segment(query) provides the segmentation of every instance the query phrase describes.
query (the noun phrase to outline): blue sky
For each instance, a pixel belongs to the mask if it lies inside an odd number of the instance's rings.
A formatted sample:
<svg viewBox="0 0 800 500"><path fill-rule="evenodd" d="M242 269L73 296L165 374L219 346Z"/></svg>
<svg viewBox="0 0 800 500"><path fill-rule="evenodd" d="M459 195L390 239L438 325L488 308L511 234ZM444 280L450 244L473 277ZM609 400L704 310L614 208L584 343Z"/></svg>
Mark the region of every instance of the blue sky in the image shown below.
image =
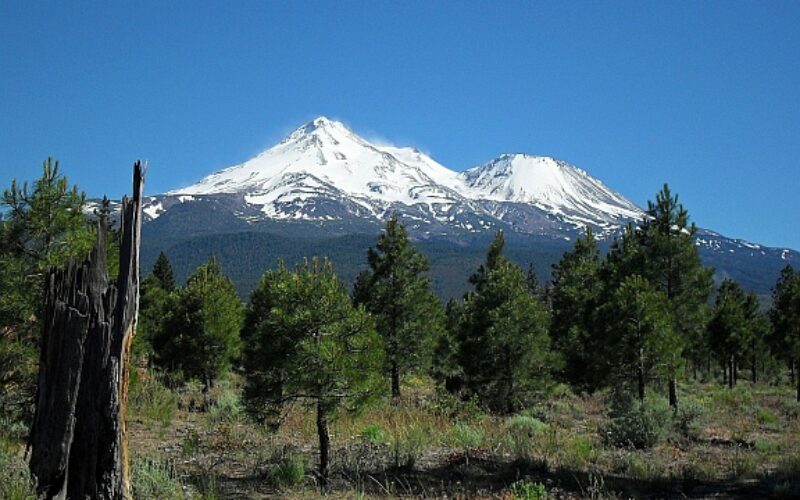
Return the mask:
<svg viewBox="0 0 800 500"><path fill-rule="evenodd" d="M216 169L242 161L273 144L290 130L319 114L342 120L362 135L422 148L442 163L459 170L487 161L506 151L551 155L578 165L642 206L667 180L699 225L760 243L800 249L800 70L800 2L443 2L243 2L32 2L0 1L0 185L7 186L12 178L33 179L48 154L60 159L64 172L90 195L120 196L129 189L129 166L136 157L150 160L147 192L156 193L187 184Z"/></svg>

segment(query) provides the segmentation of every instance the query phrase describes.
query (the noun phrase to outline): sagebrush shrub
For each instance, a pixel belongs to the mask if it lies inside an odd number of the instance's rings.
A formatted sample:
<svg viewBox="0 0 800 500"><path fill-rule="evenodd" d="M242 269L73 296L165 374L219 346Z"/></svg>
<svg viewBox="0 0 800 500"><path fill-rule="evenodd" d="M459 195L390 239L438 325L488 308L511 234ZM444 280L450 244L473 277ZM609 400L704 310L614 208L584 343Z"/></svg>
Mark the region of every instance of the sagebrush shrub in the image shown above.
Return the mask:
<svg viewBox="0 0 800 500"><path fill-rule="evenodd" d="M705 406L691 398L685 398L681 403L674 415L674 426L677 433L682 437L686 439L695 440L699 438L708 413Z"/></svg>
<svg viewBox="0 0 800 500"><path fill-rule="evenodd" d="M216 400L211 406L209 410L209 417L212 423L220 423L224 422L231 423L238 422L244 415L244 409L240 399L239 395L230 389L225 389L219 395Z"/></svg>
<svg viewBox="0 0 800 500"><path fill-rule="evenodd" d="M611 420L604 434L608 443L618 447L649 448L655 446L666 436L671 420L671 411L667 403L663 399L649 398L642 402L637 399L626 397L616 399L612 404Z"/></svg>
<svg viewBox="0 0 800 500"><path fill-rule="evenodd" d="M530 461L537 440L550 426L535 417L523 415L518 415L508 420L506 427L507 440L510 451L515 460Z"/></svg>

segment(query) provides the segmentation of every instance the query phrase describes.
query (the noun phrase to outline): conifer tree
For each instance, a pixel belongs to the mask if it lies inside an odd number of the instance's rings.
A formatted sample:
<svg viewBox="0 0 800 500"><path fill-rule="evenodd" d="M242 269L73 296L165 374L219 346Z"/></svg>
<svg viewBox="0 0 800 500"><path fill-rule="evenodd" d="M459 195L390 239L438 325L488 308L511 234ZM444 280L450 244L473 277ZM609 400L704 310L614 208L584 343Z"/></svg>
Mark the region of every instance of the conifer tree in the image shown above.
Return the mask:
<svg viewBox="0 0 800 500"><path fill-rule="evenodd" d="M405 228L394 214L388 221L375 247L368 250L367 258L369 270L358 277L354 290L354 299L365 307L375 318L378 331L383 338L391 383L391 394L395 399L401 395L400 386L401 376L424 367L429 363L433 340L438 337L443 328L442 306L432 290L430 280L427 276L428 260L410 244Z"/></svg>
<svg viewBox="0 0 800 500"><path fill-rule="evenodd" d="M85 194L79 191L77 186L69 187L67 178L59 173L59 163L49 158L43 163L42 176L30 186L26 182L20 187L15 179L9 188L3 192L2 203L8 209L7 232L8 251L24 259L28 268L39 275L51 266L64 265L70 257L80 258L87 255L93 243L93 235L83 212L85 201Z"/></svg>
<svg viewBox="0 0 800 500"><path fill-rule="evenodd" d="M433 361L430 372L433 378L450 393L457 393L463 387L463 373L458 360L459 348L457 342L457 338L464 319L464 307L462 303L452 297L445 306L445 324L434 344Z"/></svg>
<svg viewBox="0 0 800 500"><path fill-rule="evenodd" d="M716 299L712 318L708 324L709 340L724 370L726 377L725 382L732 388L736 382L737 364L739 356L747 342L747 336L750 332L746 313L747 298L740 285L731 279L726 279L720 285Z"/></svg>
<svg viewBox="0 0 800 500"><path fill-rule="evenodd" d="M0 262L0 418L12 418L5 408L27 409L34 390L41 315L44 300L44 273L52 266L62 266L71 258L82 259L90 250L94 241L93 232L84 215L85 196L76 186L70 187L67 178L59 173L58 162L48 158L43 164L41 177L31 184L24 182L21 187L14 179L9 188L3 191L0 201Z"/></svg>
<svg viewBox="0 0 800 500"><path fill-rule="evenodd" d="M770 360L768 343L771 333L771 327L768 315L761 311L758 299L754 292L748 292L744 309L749 332L745 340L746 344L743 348L743 357L749 358L751 373L751 381L754 385L758 380L758 366L760 362L763 367Z"/></svg>
<svg viewBox="0 0 800 500"><path fill-rule="evenodd" d="M610 309L607 317L612 319L611 330L616 339L611 354L615 362L616 373L623 375L623 381L635 379L639 400L644 401L647 381L659 374L669 373L669 365L676 341L668 308L668 302L664 293L657 290L645 279L636 275L625 278L614 294L613 302L605 306Z"/></svg>
<svg viewBox="0 0 800 500"><path fill-rule="evenodd" d="M530 400L535 391L550 382L554 361L547 336L548 316L544 308L530 292L522 269L508 261L503 255L504 238L502 232L498 232L487 253L487 259L471 280L476 290L466 297L464 316L458 338L458 358L464 377L464 385L468 395L477 396L482 403L494 411L510 412Z"/></svg>
<svg viewBox="0 0 800 500"><path fill-rule="evenodd" d="M792 364L793 372L800 361L800 272L795 272L791 266L787 265L782 271L773 291L773 305L770 313L770 317L773 327L773 343L774 348L783 350L786 354L785 358ZM796 374L797 394L797 400L800 401L800 374Z"/></svg>
<svg viewBox="0 0 800 500"><path fill-rule="evenodd" d="M214 256L207 263L199 267L189 278L185 287L178 290L167 306L170 312L165 319L164 327L156 330L152 340L155 359L158 364L174 371L180 370L186 376L200 379L204 385L205 397L216 378L230 368L232 361L238 356L241 347L240 332L243 314L243 309L233 284L223 273ZM209 404L206 397L204 405Z"/></svg>
<svg viewBox="0 0 800 500"><path fill-rule="evenodd" d="M319 474L324 485L327 481L329 472L329 420L335 418L341 410L356 410L385 387L380 371L384 362L380 336L375 331L373 320L364 309L353 305L343 283L337 278L329 261L315 260L297 266L293 273L281 265L263 276L248 305L242 334L245 339L244 364L246 380L244 395L248 407L258 419L278 426L283 412L289 403L298 402L315 408L320 452Z"/></svg>
<svg viewBox="0 0 800 500"><path fill-rule="evenodd" d="M560 353L564 361L564 378L575 387L591 390L598 388L602 371L599 366L598 349L601 345L594 316L595 309L598 305L601 288L599 277L600 265L599 251L590 226L588 227L585 237L577 239L572 250L565 253L559 262L553 265L551 298L552 306L552 320L550 331L554 349Z"/></svg>
<svg viewBox="0 0 800 500"><path fill-rule="evenodd" d="M161 281L152 273L143 279L140 285L140 301L136 343L132 344L135 358L152 354L152 344L154 338L163 335L166 319L171 313L170 309L175 301L175 295L162 288Z"/></svg>
<svg viewBox="0 0 800 500"><path fill-rule="evenodd" d="M629 225L622 237L616 239L603 265L604 303L627 276L640 275L666 295L669 302L675 336L674 351L667 366L670 405L674 408L678 405L677 377L683 365L684 355L689 354L697 364L705 348L704 335L708 312L707 301L713 288L712 269L703 267L694 242L695 225L689 223L688 212L665 184L661 191L657 193L655 202L650 201L640 228Z"/></svg>
<svg viewBox="0 0 800 500"><path fill-rule="evenodd" d="M640 235L643 258L644 276L658 289L665 293L670 304L674 329L685 345L691 348L702 342L708 314L707 302L713 288L713 270L702 265L694 240L696 229L694 222L690 224L688 211L678 201L678 196L671 193L666 183L653 201L648 202L647 216L643 221ZM670 368L671 374L669 381L669 401L672 408L677 408L677 377L681 364L682 351L677 350Z"/></svg>
<svg viewBox="0 0 800 500"><path fill-rule="evenodd" d="M171 292L175 290L176 284L173 271L170 263L165 253L161 251L152 270L152 274L158 281L161 288L167 292Z"/></svg>

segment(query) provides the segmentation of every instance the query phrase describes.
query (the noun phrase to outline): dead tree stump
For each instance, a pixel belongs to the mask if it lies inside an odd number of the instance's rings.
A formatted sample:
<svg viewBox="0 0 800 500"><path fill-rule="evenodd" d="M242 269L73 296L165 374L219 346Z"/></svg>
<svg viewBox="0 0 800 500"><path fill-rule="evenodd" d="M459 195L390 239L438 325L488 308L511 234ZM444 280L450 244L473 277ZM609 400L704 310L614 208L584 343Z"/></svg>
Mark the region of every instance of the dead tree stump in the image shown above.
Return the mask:
<svg viewBox="0 0 800 500"><path fill-rule="evenodd" d="M137 322L139 297L139 250L141 230L141 200L144 177L141 164L136 162L133 174L133 198L123 198L120 220L119 276L110 282L107 272L108 225L104 216L98 221L96 246L83 263L70 263L65 269L51 269L47 276L43 333L41 342L36 411L30 437L30 469L36 480L39 497L50 499L130 499L126 427L124 416L126 407L130 350Z"/></svg>

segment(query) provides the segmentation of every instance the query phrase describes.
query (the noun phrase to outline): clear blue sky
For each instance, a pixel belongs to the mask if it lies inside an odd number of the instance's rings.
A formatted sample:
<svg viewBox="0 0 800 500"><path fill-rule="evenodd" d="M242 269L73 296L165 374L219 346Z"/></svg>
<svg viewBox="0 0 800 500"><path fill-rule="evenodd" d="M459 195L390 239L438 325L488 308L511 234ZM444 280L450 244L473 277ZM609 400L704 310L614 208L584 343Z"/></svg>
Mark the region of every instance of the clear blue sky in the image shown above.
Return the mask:
<svg viewBox="0 0 800 500"><path fill-rule="evenodd" d="M345 121L358 133L424 149L440 162L460 170L510 151L549 155L577 164L642 206L668 180L699 225L757 242L800 249L800 1L693 2L386 2L221 2L56 2L0 1L0 184L37 177L42 160L49 154L61 160L63 171L91 195L119 196L129 188L129 166L136 157L150 160L147 192L156 193L187 184L218 168L240 162L271 145L300 123L322 114Z"/></svg>

